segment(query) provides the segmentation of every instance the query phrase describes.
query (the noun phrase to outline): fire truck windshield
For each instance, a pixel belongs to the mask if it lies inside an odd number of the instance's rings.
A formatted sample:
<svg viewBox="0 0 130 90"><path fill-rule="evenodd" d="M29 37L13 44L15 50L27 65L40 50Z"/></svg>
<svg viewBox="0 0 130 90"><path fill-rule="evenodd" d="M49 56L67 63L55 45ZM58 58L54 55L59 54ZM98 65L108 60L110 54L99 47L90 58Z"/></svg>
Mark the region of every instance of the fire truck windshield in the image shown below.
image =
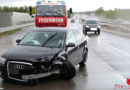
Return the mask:
<svg viewBox="0 0 130 90"><path fill-rule="evenodd" d="M45 16L49 17L53 16L58 17L64 17L65 15L65 9L64 5L40 5L38 6L37 7L37 14L35 15L40 16Z"/></svg>

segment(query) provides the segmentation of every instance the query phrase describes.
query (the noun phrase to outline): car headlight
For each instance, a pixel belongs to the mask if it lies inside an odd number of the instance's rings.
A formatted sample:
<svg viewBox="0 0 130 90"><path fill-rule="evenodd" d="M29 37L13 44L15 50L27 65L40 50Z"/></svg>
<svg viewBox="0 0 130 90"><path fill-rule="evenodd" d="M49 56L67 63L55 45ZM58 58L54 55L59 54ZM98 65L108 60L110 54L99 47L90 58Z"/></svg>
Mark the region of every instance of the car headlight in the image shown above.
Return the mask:
<svg viewBox="0 0 130 90"><path fill-rule="evenodd" d="M89 28L89 26L86 26L86 28Z"/></svg>
<svg viewBox="0 0 130 90"><path fill-rule="evenodd" d="M2 57L0 57L0 64L5 64L6 59Z"/></svg>
<svg viewBox="0 0 130 90"><path fill-rule="evenodd" d="M49 62L49 58L47 57L41 57L40 60L41 58L40 62Z"/></svg>
<svg viewBox="0 0 130 90"><path fill-rule="evenodd" d="M101 28L99 24L98 27L99 28Z"/></svg>

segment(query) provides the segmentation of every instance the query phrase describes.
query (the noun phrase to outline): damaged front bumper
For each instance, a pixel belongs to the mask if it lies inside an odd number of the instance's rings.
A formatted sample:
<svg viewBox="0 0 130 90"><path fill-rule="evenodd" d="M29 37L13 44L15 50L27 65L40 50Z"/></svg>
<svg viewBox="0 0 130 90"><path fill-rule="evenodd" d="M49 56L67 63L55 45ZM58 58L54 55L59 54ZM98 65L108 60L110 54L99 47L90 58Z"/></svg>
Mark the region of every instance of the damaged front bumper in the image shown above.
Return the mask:
<svg viewBox="0 0 130 90"><path fill-rule="evenodd" d="M10 79L19 81L24 82L28 82L29 80L41 78L52 75L53 74L59 74L60 72L60 68L57 68L49 71L49 70L46 72L37 73L33 73L31 72L35 71L31 63L20 62L14 61L10 61L5 65L0 64L0 71L2 74L0 76L1 77L4 79L5 78L9 78ZM23 70L25 69L21 69L25 67L20 66L23 65L27 66L25 68L27 67L29 68L26 70L27 69ZM17 65L19 66L16 66Z"/></svg>
<svg viewBox="0 0 130 90"><path fill-rule="evenodd" d="M60 72L60 70L55 70L55 71L44 73L36 74L26 75L22 75L22 79L26 82L30 80L35 79L41 78L52 75L53 74L59 74Z"/></svg>

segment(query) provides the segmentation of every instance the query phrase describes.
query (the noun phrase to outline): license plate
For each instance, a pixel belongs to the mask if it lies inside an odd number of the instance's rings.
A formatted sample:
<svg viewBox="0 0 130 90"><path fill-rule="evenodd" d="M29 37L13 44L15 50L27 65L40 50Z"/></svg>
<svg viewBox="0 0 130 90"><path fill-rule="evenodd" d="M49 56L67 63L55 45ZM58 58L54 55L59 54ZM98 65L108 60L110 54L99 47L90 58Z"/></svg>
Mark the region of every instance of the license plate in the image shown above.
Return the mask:
<svg viewBox="0 0 130 90"><path fill-rule="evenodd" d="M9 74L16 75L20 74L19 73L19 70L11 69L10 71L9 69Z"/></svg>
<svg viewBox="0 0 130 90"><path fill-rule="evenodd" d="M98 29L96 28L91 28L91 30L93 30L94 31Z"/></svg>

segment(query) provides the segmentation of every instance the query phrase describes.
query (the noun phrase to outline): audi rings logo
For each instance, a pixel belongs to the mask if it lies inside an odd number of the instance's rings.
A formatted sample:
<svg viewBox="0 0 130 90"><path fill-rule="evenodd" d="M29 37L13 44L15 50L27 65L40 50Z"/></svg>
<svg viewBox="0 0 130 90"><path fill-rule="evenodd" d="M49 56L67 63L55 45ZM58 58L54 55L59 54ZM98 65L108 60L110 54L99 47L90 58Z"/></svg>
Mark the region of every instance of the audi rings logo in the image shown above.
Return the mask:
<svg viewBox="0 0 130 90"><path fill-rule="evenodd" d="M24 69L26 67L24 65L16 64L13 66L15 69Z"/></svg>

